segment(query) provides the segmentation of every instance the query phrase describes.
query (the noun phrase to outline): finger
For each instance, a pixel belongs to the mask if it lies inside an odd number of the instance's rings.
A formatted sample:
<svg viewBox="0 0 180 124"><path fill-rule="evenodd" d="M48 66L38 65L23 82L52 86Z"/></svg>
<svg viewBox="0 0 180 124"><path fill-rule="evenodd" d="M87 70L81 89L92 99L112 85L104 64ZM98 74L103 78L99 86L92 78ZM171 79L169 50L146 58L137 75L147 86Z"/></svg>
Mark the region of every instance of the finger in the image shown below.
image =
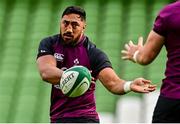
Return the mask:
<svg viewBox="0 0 180 124"><path fill-rule="evenodd" d="M129 46L135 46L135 45L130 39L129 44Z"/></svg>
<svg viewBox="0 0 180 124"><path fill-rule="evenodd" d="M144 85L144 90L146 91L150 91L151 92L155 90L156 90L156 85L146 84L148 85Z"/></svg>
<svg viewBox="0 0 180 124"><path fill-rule="evenodd" d="M92 80L91 83L95 84L96 82Z"/></svg>
<svg viewBox="0 0 180 124"><path fill-rule="evenodd" d="M128 44L125 44L125 49L127 50L131 49L130 48Z"/></svg>
<svg viewBox="0 0 180 124"><path fill-rule="evenodd" d="M156 90L156 85L149 85L143 88L145 89L143 90L152 91Z"/></svg>
<svg viewBox="0 0 180 124"><path fill-rule="evenodd" d="M92 80L96 80L95 79L92 75L91 79L92 77Z"/></svg>
<svg viewBox="0 0 180 124"><path fill-rule="evenodd" d="M129 52L125 50L122 50L121 53L127 55Z"/></svg>
<svg viewBox="0 0 180 124"><path fill-rule="evenodd" d="M145 88L145 90L151 92L156 90L156 88Z"/></svg>
<svg viewBox="0 0 180 124"><path fill-rule="evenodd" d="M147 93L155 91L155 89L149 89L145 88L144 91L144 93Z"/></svg>
<svg viewBox="0 0 180 124"><path fill-rule="evenodd" d="M91 79L92 82L95 82L96 80L97 79L92 76Z"/></svg>
<svg viewBox="0 0 180 124"><path fill-rule="evenodd" d="M130 45L134 45L132 41L130 39L129 44Z"/></svg>
<svg viewBox="0 0 180 124"><path fill-rule="evenodd" d="M141 81L145 84L150 84L152 82L150 80L144 79Z"/></svg>
<svg viewBox="0 0 180 124"><path fill-rule="evenodd" d="M149 89L145 88L144 87L142 92L144 93L148 93L152 91L150 90L149 92Z"/></svg>
<svg viewBox="0 0 180 124"><path fill-rule="evenodd" d="M153 85L149 84L148 87L149 88L156 88L157 86L158 85Z"/></svg>
<svg viewBox="0 0 180 124"><path fill-rule="evenodd" d="M151 82L151 81L143 78L138 78L139 81L140 79L140 84L143 85L152 83Z"/></svg>
<svg viewBox="0 0 180 124"><path fill-rule="evenodd" d="M139 37L138 42L138 44L139 46L143 46L143 37Z"/></svg>
<svg viewBox="0 0 180 124"><path fill-rule="evenodd" d="M129 57L125 56L124 56L120 58L124 60L129 60Z"/></svg>

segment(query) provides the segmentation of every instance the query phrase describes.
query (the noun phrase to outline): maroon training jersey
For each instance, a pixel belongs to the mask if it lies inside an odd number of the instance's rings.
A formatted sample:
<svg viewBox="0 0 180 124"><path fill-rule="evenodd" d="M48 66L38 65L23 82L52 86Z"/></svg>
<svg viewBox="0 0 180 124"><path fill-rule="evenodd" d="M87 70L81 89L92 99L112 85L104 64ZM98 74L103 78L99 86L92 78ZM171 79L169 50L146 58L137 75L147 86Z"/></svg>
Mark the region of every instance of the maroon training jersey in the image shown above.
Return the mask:
<svg viewBox="0 0 180 124"><path fill-rule="evenodd" d="M180 99L180 1L177 1L177 2L170 4L164 7L160 12L155 21L153 30L157 33L165 37L165 46L167 50L167 55L168 59L167 61L165 75L165 79L163 79L163 83L161 89L161 95L165 97L171 98Z"/></svg>
<svg viewBox="0 0 180 124"><path fill-rule="evenodd" d="M111 64L108 58L105 53L98 49L97 49L95 45L88 40L88 37L84 36L83 36L78 44L74 46L72 45L67 45L63 44L63 41L60 35L53 35L55 36L48 37L44 39L40 42L38 53L38 57L45 55L53 55L56 59L57 63L57 67L61 69L69 68L75 65L81 65L86 67L90 70L92 71L92 76L96 78L98 74L103 68L107 67L111 67ZM51 105L50 110L51 122L56 122L57 119L64 118L87 117L97 119L99 119L98 115L96 111L95 98L94 94L95 88L95 83L91 83L91 85L87 92L81 96L75 98L71 98L64 95L62 93L58 85L54 85L52 86L51 99Z"/></svg>

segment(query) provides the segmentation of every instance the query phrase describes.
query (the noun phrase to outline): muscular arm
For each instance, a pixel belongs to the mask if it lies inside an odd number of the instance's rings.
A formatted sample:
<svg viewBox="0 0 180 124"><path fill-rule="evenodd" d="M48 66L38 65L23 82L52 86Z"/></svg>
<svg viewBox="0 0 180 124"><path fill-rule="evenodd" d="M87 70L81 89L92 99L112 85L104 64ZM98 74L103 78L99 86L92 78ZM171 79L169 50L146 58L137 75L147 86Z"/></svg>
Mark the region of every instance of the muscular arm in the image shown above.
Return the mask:
<svg viewBox="0 0 180 124"><path fill-rule="evenodd" d="M115 94L124 94L123 86L125 81L119 78L115 73L112 68L106 68L101 71L100 72L98 76L98 78L107 89L111 92Z"/></svg>
<svg viewBox="0 0 180 124"><path fill-rule="evenodd" d="M125 80L120 79L116 74L112 68L107 67L103 69L99 72L98 78L106 88L107 89L112 93L114 94L118 94L120 95L125 94L124 89ZM136 78L130 86L130 89L135 92L140 93L148 93L153 91L157 88L156 87L155 85L150 85L150 81L142 78Z"/></svg>
<svg viewBox="0 0 180 124"><path fill-rule="evenodd" d="M37 59L37 64L40 75L42 79L43 80L52 84L58 84L60 80L61 76L63 72L63 71L56 67L56 62L55 58L51 55L44 55L46 56L42 56Z"/></svg>
<svg viewBox="0 0 180 124"><path fill-rule="evenodd" d="M166 39L162 36L158 34L152 30L149 34L146 42L144 46L143 45L143 38L141 37L139 38L137 46L136 44L135 44L131 41L130 40L129 44L125 44L125 50L120 51L122 52L122 59L126 60L130 60L134 62L136 62L142 65L146 65L151 63L156 57L159 53L164 44L164 39Z"/></svg>
<svg viewBox="0 0 180 124"><path fill-rule="evenodd" d="M152 30L149 34L149 35L146 42L142 48L140 49L138 54L137 55L137 62L142 65L146 65L152 62L156 57L159 53L164 43L164 37L158 34Z"/></svg>

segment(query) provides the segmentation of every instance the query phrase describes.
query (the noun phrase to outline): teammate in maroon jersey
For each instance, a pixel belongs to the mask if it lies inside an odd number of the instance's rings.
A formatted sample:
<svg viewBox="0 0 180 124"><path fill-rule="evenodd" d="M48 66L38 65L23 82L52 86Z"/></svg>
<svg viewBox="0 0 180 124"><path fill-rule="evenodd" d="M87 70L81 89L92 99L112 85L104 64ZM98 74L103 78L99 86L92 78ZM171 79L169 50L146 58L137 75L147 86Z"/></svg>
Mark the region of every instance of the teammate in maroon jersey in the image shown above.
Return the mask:
<svg viewBox="0 0 180 124"><path fill-rule="evenodd" d="M152 31L150 32L146 42L143 47L143 41L142 37L139 38L139 42L136 46L132 41L125 45L126 49L122 51L123 55L122 59L128 60L132 60L130 61L136 62L142 65L146 65L152 62L156 57L159 53L162 47L165 46L167 51L167 62L166 66L165 77L162 81L161 92L160 90L160 95L155 108L152 122L155 123L179 123L180 121L180 115L179 117L180 109L180 1L176 1L175 3L170 4L166 6L161 10L156 18Z"/></svg>

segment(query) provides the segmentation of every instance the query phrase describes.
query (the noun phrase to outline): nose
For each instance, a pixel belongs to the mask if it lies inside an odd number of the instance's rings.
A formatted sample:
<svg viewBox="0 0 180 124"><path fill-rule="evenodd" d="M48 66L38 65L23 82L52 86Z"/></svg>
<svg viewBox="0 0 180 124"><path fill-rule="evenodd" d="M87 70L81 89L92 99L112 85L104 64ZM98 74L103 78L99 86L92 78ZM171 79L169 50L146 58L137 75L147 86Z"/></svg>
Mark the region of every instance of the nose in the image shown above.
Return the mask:
<svg viewBox="0 0 180 124"><path fill-rule="evenodd" d="M70 25L68 25L66 32L72 33L73 31L72 30L72 26Z"/></svg>

